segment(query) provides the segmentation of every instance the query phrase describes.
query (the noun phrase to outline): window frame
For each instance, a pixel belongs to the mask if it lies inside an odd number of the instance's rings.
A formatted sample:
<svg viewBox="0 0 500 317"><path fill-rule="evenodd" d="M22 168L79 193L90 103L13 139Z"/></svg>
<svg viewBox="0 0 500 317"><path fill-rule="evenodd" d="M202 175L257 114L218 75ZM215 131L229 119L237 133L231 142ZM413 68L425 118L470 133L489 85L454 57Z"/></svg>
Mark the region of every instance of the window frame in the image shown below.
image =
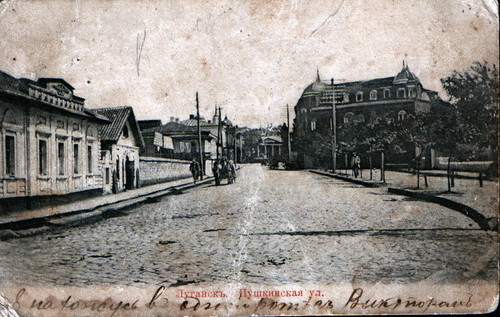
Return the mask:
<svg viewBox="0 0 500 317"><path fill-rule="evenodd" d="M49 144L48 139L44 138L38 138L37 146L38 166L37 171L39 176L48 176L49 174L49 156L48 158Z"/></svg>
<svg viewBox="0 0 500 317"><path fill-rule="evenodd" d="M58 139L60 140L57 140L57 167L58 171L57 174L58 176L62 176L66 175L66 147L65 142L66 141ZM62 154L61 151L61 144L62 146Z"/></svg>
<svg viewBox="0 0 500 317"><path fill-rule="evenodd" d="M356 102L362 102L363 100L363 93L362 91L358 91L356 94Z"/></svg>
<svg viewBox="0 0 500 317"><path fill-rule="evenodd" d="M16 134L6 133L4 137L4 143L5 167L4 172L5 170L5 175L13 177L16 175L17 168L16 163ZM8 142L7 137L8 138L13 141L12 142ZM12 143L12 148L8 145ZM9 147L10 151L8 153Z"/></svg>

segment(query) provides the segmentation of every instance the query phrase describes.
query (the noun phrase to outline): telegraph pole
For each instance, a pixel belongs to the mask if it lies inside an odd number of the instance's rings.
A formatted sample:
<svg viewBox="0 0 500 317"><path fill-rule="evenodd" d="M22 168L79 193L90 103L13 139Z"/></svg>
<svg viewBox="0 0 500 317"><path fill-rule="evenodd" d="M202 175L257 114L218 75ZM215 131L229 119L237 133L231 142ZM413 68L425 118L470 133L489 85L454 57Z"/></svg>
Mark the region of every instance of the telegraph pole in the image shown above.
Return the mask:
<svg viewBox="0 0 500 317"><path fill-rule="evenodd" d="M335 173L337 164L336 159L336 150L337 146L336 133L336 108L335 93L334 80L332 77L331 81L332 91L332 140L332 153L333 173Z"/></svg>
<svg viewBox="0 0 500 317"><path fill-rule="evenodd" d="M202 142L201 135L200 122L199 105L198 92L196 92L196 99L197 119L197 125L198 141L199 155L201 172L200 179L203 180L204 170L203 152L202 149Z"/></svg>
<svg viewBox="0 0 500 317"><path fill-rule="evenodd" d="M223 156L222 140L221 135L221 107L218 107L218 125L217 142L217 161L219 158L219 147L221 147L221 156Z"/></svg>
<svg viewBox="0 0 500 317"><path fill-rule="evenodd" d="M287 103L287 138L288 156L288 160L290 164L291 162L291 145L290 128L290 123L289 110L289 106Z"/></svg>

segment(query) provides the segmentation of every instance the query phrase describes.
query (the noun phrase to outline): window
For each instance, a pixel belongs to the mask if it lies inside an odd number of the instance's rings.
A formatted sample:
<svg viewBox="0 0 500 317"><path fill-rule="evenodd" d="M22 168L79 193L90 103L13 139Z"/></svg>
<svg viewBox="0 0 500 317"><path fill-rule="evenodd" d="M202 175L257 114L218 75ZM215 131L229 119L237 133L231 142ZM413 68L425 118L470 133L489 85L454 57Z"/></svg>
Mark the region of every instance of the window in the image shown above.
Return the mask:
<svg viewBox="0 0 500 317"><path fill-rule="evenodd" d="M365 116L362 114L358 114L354 119L354 121L358 123L365 122Z"/></svg>
<svg viewBox="0 0 500 317"><path fill-rule="evenodd" d="M353 121L354 115L352 112L349 112L345 114L344 119L344 123L351 123Z"/></svg>
<svg viewBox="0 0 500 317"><path fill-rule="evenodd" d="M38 143L38 171L40 175L48 175L48 173L47 166L48 168L47 161L48 157L47 156L47 141L45 140L40 139Z"/></svg>
<svg viewBox="0 0 500 317"><path fill-rule="evenodd" d="M356 95L356 100L357 102L362 101L363 101L363 92L357 92Z"/></svg>
<svg viewBox="0 0 500 317"><path fill-rule="evenodd" d="M377 100L377 90L371 90L370 93L370 100Z"/></svg>
<svg viewBox="0 0 500 317"><path fill-rule="evenodd" d="M390 89L386 89L388 88L384 89L383 94L384 98L389 98L391 97L391 93Z"/></svg>
<svg viewBox="0 0 500 317"><path fill-rule="evenodd" d="M15 164L16 160L15 155L15 137L11 135L6 135L5 138L5 152L6 170L6 174L10 176L14 176L15 174Z"/></svg>
<svg viewBox="0 0 500 317"><path fill-rule="evenodd" d="M79 174L79 145L80 144L76 143L74 144L73 145L73 173L75 174Z"/></svg>
<svg viewBox="0 0 500 317"><path fill-rule="evenodd" d="M58 160L58 175L64 175L65 173L65 159L64 146L64 142L58 142L58 154L57 152Z"/></svg>
<svg viewBox="0 0 500 317"><path fill-rule="evenodd" d="M110 168L106 168L105 171L105 184L110 184Z"/></svg>
<svg viewBox="0 0 500 317"><path fill-rule="evenodd" d="M88 174L91 174L93 172L92 159L92 147L90 144L87 148L87 158Z"/></svg>
<svg viewBox="0 0 500 317"><path fill-rule="evenodd" d="M116 161L116 177L119 181L120 177L120 162L119 157Z"/></svg>
<svg viewBox="0 0 500 317"><path fill-rule="evenodd" d="M398 113L398 120L401 121L405 121L408 117L408 115L406 111L404 110L400 110Z"/></svg>
<svg viewBox="0 0 500 317"><path fill-rule="evenodd" d="M123 136L124 138L128 138L129 136L129 131L127 126L125 125L123 129Z"/></svg>
<svg viewBox="0 0 500 317"><path fill-rule="evenodd" d="M316 121L311 121L311 131L315 131L316 129Z"/></svg>
<svg viewBox="0 0 500 317"><path fill-rule="evenodd" d="M406 92L405 88L399 88L397 91L397 98L406 98Z"/></svg>
<svg viewBox="0 0 500 317"><path fill-rule="evenodd" d="M416 96L414 92L414 88L413 87L409 87L408 90L408 94L409 98L415 98Z"/></svg>

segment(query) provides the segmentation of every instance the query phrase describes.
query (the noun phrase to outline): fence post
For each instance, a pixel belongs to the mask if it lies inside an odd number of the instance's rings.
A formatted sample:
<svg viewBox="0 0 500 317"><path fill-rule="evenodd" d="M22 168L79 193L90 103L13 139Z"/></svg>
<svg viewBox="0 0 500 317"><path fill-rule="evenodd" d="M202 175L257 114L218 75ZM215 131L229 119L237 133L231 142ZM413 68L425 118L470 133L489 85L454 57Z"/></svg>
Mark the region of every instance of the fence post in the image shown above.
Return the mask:
<svg viewBox="0 0 500 317"><path fill-rule="evenodd" d="M427 175L424 174L425 187L428 187L428 182Z"/></svg>
<svg viewBox="0 0 500 317"><path fill-rule="evenodd" d="M483 187L483 175L481 171L479 174L479 181L480 187Z"/></svg>

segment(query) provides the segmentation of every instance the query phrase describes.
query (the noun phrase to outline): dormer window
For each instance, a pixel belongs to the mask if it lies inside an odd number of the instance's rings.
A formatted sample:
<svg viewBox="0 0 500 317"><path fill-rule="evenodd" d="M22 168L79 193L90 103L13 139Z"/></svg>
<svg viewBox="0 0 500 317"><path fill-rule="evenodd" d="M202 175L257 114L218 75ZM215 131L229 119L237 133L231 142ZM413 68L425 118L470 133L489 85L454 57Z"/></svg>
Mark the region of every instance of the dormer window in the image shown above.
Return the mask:
<svg viewBox="0 0 500 317"><path fill-rule="evenodd" d="M397 98L406 98L406 92L405 88L399 88L397 91Z"/></svg>
<svg viewBox="0 0 500 317"><path fill-rule="evenodd" d="M356 101L358 102L363 101L363 92L359 91L356 93Z"/></svg>
<svg viewBox="0 0 500 317"><path fill-rule="evenodd" d="M383 94L384 98L389 98L391 97L391 93L390 89L386 88L385 90L384 88Z"/></svg>
<svg viewBox="0 0 500 317"><path fill-rule="evenodd" d="M370 93L370 100L377 100L377 90L371 90Z"/></svg>
<svg viewBox="0 0 500 317"><path fill-rule="evenodd" d="M414 87L408 87L408 89L409 93L408 91L409 98L415 98L416 96L415 97Z"/></svg>

